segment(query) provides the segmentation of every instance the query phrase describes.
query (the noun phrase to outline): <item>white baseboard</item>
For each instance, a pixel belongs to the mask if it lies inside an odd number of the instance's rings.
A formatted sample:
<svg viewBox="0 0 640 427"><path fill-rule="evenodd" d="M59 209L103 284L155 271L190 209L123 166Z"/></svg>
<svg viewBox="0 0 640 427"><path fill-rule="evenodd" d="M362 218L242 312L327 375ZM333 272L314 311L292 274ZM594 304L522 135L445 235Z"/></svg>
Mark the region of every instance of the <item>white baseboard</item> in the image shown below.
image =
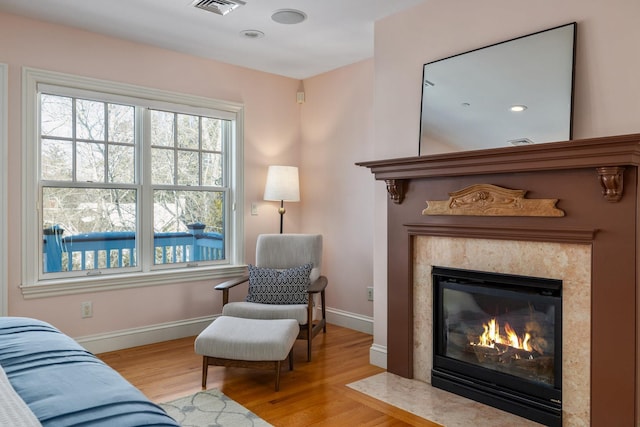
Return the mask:
<svg viewBox="0 0 640 427"><path fill-rule="evenodd" d="M113 351L170 340L197 335L209 325L217 316L208 316L203 317L141 327L88 336L78 337L74 339L89 351L96 354Z"/></svg>
<svg viewBox="0 0 640 427"><path fill-rule="evenodd" d="M209 316L159 324L87 336L78 337L74 339L90 352L97 354L186 337L198 335L203 330L219 315ZM327 308L327 322L333 324L369 334L373 334L373 318L336 309ZM386 364L386 349L384 359Z"/></svg>
<svg viewBox="0 0 640 427"><path fill-rule="evenodd" d="M375 366L385 369L387 369L387 347L380 345L374 343L370 349L370 363Z"/></svg>
<svg viewBox="0 0 640 427"><path fill-rule="evenodd" d="M351 329L371 335L373 334L373 318L337 309L334 309L327 307L326 311L327 323Z"/></svg>

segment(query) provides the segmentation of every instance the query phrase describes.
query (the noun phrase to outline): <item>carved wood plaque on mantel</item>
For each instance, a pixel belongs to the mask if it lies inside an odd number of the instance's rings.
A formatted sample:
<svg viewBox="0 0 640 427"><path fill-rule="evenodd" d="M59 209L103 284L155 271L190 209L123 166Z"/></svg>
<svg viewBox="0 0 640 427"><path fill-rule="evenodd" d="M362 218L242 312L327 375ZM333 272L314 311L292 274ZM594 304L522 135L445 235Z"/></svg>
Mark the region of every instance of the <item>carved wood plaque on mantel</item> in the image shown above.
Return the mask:
<svg viewBox="0 0 640 427"><path fill-rule="evenodd" d="M489 184L477 184L451 193L448 201L427 201L427 208L422 211L422 215L456 215L479 216L528 216L551 217L561 217L565 215L564 211L554 207L559 199L525 199L526 190L513 190Z"/></svg>

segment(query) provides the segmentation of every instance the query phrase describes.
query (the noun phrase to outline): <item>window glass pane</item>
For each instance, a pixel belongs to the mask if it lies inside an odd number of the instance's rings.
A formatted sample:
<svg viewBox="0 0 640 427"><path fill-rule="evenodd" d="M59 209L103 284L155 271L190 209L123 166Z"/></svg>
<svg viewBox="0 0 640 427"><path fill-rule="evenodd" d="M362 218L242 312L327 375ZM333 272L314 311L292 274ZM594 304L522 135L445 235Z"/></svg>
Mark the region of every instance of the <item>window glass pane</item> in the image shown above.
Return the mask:
<svg viewBox="0 0 640 427"><path fill-rule="evenodd" d="M202 153L202 172L203 180L202 185L209 186L223 186L222 163L222 155L217 153Z"/></svg>
<svg viewBox="0 0 640 427"><path fill-rule="evenodd" d="M151 110L151 144L154 146L165 146L174 147L174 114L155 110Z"/></svg>
<svg viewBox="0 0 640 427"><path fill-rule="evenodd" d="M191 186L199 185L199 156L197 152L185 151L178 151L178 185L193 185Z"/></svg>
<svg viewBox="0 0 640 427"><path fill-rule="evenodd" d="M42 179L48 180L69 181L72 179L72 164L73 160L72 153L72 142L66 141L43 139L41 146L41 169Z"/></svg>
<svg viewBox="0 0 640 427"><path fill-rule="evenodd" d="M84 182L104 182L105 150L105 144L77 142L77 147L76 162L77 160L76 175L76 180Z"/></svg>
<svg viewBox="0 0 640 427"><path fill-rule="evenodd" d="M199 121L198 117L190 115L178 114L177 117L177 132L178 148L184 148L199 149Z"/></svg>
<svg viewBox="0 0 640 427"><path fill-rule="evenodd" d="M72 103L72 98L43 94L42 93L41 98L40 125L42 136L71 138L73 136Z"/></svg>
<svg viewBox="0 0 640 427"><path fill-rule="evenodd" d="M72 271L86 269L130 267L136 264L136 191L127 189L93 189L44 187L42 191L44 237L43 242L44 264L44 272Z"/></svg>
<svg viewBox="0 0 640 427"><path fill-rule="evenodd" d="M154 197L155 264L164 264L180 262L191 262L224 259L224 192L155 190Z"/></svg>
<svg viewBox="0 0 640 427"><path fill-rule="evenodd" d="M108 161L109 165L108 170L108 181L112 183L135 183L135 161L134 146L109 144L108 149Z"/></svg>
<svg viewBox="0 0 640 427"><path fill-rule="evenodd" d="M78 99L76 101L76 138L81 139L104 141L105 139L105 104L100 102Z"/></svg>
<svg viewBox="0 0 640 427"><path fill-rule="evenodd" d="M222 137L221 126L222 120L204 117L202 119L202 149L209 151L222 151Z"/></svg>
<svg viewBox="0 0 640 427"><path fill-rule="evenodd" d="M174 151L169 149L161 149L152 149L152 164L151 171L153 184L174 184Z"/></svg>
<svg viewBox="0 0 640 427"><path fill-rule="evenodd" d="M112 142L128 143L133 144L134 140L135 121L134 120L134 107L114 104L109 104L108 106L109 134L108 139Z"/></svg>

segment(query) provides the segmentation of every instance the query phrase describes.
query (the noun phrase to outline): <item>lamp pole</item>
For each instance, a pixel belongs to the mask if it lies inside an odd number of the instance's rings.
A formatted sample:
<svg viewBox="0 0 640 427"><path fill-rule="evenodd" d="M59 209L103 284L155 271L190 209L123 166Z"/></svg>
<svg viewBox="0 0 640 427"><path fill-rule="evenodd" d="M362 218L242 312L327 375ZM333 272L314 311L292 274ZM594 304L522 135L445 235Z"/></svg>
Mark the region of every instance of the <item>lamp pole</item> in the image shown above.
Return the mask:
<svg viewBox="0 0 640 427"><path fill-rule="evenodd" d="M278 210L278 211L280 215L280 234L283 234L283 221L284 215L286 211L284 207L284 200L281 200L280 207Z"/></svg>

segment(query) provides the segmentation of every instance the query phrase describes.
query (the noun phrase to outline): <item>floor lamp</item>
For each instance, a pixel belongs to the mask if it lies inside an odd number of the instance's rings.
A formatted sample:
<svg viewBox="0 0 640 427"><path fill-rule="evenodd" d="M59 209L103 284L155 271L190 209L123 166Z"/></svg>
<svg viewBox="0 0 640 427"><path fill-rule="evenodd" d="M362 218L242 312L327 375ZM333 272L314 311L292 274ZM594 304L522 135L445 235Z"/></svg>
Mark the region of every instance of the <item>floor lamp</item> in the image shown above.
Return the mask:
<svg viewBox="0 0 640 427"><path fill-rule="evenodd" d="M293 166L269 166L266 181L264 195L264 200L269 201L280 201L280 207L278 211L280 215L280 234L283 234L283 218L285 213L284 202L296 202L300 201L299 185L298 168Z"/></svg>

